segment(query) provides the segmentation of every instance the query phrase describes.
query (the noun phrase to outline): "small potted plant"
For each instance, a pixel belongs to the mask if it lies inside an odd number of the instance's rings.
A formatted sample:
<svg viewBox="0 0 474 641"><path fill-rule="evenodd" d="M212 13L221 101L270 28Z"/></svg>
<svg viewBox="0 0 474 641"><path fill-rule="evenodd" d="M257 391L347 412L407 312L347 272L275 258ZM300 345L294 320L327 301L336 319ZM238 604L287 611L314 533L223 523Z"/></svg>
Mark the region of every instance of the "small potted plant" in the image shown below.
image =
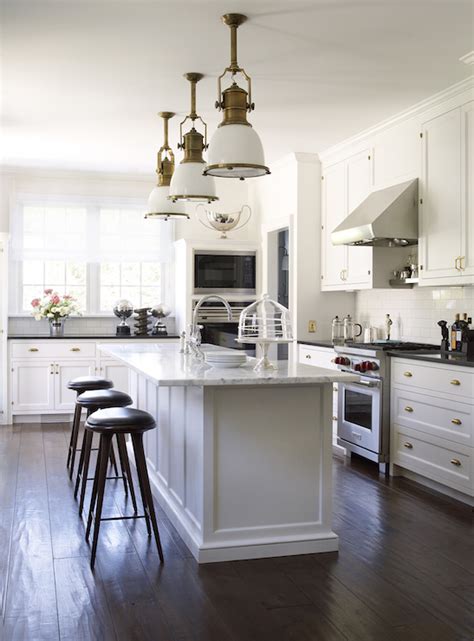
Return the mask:
<svg viewBox="0 0 474 641"><path fill-rule="evenodd" d="M49 288L44 290L44 294L42 298L36 298L31 301L31 305L33 308L32 314L37 321L48 318L50 330L50 336L62 336L64 333L64 324L69 315L80 312L77 301L72 295L61 295Z"/></svg>

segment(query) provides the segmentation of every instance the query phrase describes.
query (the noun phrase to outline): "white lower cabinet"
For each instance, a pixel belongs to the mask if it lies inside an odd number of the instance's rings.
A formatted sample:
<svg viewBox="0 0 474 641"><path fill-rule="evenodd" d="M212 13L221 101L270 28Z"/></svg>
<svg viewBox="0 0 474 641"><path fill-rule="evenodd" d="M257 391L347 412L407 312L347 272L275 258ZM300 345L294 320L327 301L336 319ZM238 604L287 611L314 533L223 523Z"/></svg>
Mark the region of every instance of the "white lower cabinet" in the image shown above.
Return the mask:
<svg viewBox="0 0 474 641"><path fill-rule="evenodd" d="M10 375L8 383L9 407L8 423L14 417L56 414L73 414L76 394L66 386L71 379L81 376L96 375L111 379L116 389L129 393L129 371L127 367L108 357L103 357L97 348L96 342L106 342L89 339L72 340L40 338L36 340L9 340L9 355ZM155 342L175 342L175 339L159 339ZM151 340L149 339L127 339L138 343Z"/></svg>
<svg viewBox="0 0 474 641"><path fill-rule="evenodd" d="M392 357L391 416L391 454L392 472L409 471L470 496L474 496L474 369Z"/></svg>

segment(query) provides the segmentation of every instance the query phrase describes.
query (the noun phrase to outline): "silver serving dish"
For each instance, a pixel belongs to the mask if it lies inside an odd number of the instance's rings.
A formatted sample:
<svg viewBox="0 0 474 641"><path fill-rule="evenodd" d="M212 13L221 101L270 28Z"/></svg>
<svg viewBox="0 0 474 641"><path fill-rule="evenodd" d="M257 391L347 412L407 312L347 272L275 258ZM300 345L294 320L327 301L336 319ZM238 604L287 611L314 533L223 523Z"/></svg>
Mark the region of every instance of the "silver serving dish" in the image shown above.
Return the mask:
<svg viewBox="0 0 474 641"><path fill-rule="evenodd" d="M222 213L206 209L201 202L196 208L196 212L199 220L203 226L221 233L220 238L227 239L227 232L239 229L243 227L249 222L251 215L251 208L247 205L243 205L239 212L231 213Z"/></svg>

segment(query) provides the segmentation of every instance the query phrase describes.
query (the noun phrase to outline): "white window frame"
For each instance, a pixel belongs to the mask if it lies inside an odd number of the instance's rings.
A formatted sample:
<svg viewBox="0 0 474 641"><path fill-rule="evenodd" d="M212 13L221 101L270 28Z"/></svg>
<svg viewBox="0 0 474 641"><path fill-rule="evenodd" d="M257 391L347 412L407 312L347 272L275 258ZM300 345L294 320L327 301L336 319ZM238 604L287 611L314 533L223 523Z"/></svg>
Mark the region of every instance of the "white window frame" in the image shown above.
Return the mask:
<svg viewBox="0 0 474 641"><path fill-rule="evenodd" d="M68 206L85 206L88 210L106 208L129 209L146 209L146 201L134 198L113 198L109 197L97 198L88 197L45 195L37 196L27 195L19 195L15 206L10 208L10 218L19 214L19 209L26 205L37 206L59 205ZM86 290L87 310L80 316L84 318L110 318L112 311L100 311L100 262L87 262L86 267ZM31 316L30 312L22 310L23 286L23 266L20 260L10 260L8 315L13 318L26 318ZM166 302L169 306L174 306L174 297L171 285L174 271L172 261L168 262L161 262L161 286L163 301L156 302ZM152 220L149 224L164 224L161 222ZM87 242L95 242L90 237ZM148 262L141 261L138 256L137 262ZM167 226L171 222L167 221Z"/></svg>

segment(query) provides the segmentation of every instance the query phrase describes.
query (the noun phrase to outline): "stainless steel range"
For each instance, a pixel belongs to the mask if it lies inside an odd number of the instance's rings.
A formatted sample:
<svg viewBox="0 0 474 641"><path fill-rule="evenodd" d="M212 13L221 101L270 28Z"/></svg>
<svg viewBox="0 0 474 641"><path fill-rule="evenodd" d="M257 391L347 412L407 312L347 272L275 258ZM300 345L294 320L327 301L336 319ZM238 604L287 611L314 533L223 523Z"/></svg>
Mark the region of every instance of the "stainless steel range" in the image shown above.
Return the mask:
<svg viewBox="0 0 474 641"><path fill-rule="evenodd" d="M378 463L380 471L384 473L388 471L390 435L390 358L387 351L438 350L438 346L396 341L383 341L374 343L351 343L334 347L336 354L335 362L340 370L361 375L357 383L338 383L338 444L350 452L356 453Z"/></svg>

